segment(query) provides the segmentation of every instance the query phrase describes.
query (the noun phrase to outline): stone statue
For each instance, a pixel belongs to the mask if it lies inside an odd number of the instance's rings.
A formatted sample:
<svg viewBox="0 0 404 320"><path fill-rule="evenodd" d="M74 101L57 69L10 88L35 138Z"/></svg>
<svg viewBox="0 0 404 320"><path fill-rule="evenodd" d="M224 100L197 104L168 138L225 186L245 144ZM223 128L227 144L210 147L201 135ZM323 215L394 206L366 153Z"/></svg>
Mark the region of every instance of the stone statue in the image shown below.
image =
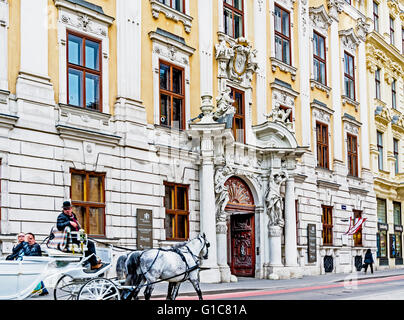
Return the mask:
<svg viewBox="0 0 404 320"><path fill-rule="evenodd" d="M279 103L275 103L275 105L269 114L265 115L267 119L272 117L272 120L275 122L281 122L285 124L290 122L289 117L292 110L293 109L289 108L286 110L285 110L281 108Z"/></svg>
<svg viewBox="0 0 404 320"><path fill-rule="evenodd" d="M217 222L226 222L226 217L225 208L229 200L228 187L224 185L226 181L226 177L228 174L228 169L225 167L216 170L214 180L215 186L215 190L216 198L215 196L216 210L216 218Z"/></svg>
<svg viewBox="0 0 404 320"><path fill-rule="evenodd" d="M216 111L214 115L214 119L217 119L221 117L230 114L234 115L233 114L235 113L235 109L233 106L234 100L230 97L231 89L227 87L224 92L223 92L216 98L217 102L217 107Z"/></svg>
<svg viewBox="0 0 404 320"><path fill-rule="evenodd" d="M284 207L283 200L280 194L281 185L287 178L287 172L283 171L271 175L266 195L266 202L267 212L269 216L269 226L277 226L284 227L284 221L282 217Z"/></svg>

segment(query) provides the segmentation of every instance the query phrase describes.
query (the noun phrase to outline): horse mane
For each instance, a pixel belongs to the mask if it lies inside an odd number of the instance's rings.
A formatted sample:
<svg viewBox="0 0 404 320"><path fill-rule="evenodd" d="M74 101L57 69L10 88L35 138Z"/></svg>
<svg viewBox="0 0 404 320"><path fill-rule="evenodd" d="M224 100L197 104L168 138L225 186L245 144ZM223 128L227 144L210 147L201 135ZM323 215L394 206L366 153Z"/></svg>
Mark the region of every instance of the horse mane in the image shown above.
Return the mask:
<svg viewBox="0 0 404 320"><path fill-rule="evenodd" d="M189 242L187 241L183 241L185 242L180 242L175 244L170 247L170 248L175 249L180 248L184 246Z"/></svg>

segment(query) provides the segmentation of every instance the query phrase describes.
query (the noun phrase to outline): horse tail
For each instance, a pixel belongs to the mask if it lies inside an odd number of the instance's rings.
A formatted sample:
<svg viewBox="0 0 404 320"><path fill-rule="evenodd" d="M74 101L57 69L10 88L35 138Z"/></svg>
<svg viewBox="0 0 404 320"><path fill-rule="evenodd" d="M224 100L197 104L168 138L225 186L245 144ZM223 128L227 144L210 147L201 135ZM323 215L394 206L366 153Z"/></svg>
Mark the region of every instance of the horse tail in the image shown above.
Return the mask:
<svg viewBox="0 0 404 320"><path fill-rule="evenodd" d="M140 268L140 258L143 252L142 250L138 250L131 252L126 259L125 268L127 276L127 282L130 282L130 285L134 285L138 283L141 279L142 274ZM126 284L129 285L129 283Z"/></svg>
<svg viewBox="0 0 404 320"><path fill-rule="evenodd" d="M127 275L126 263L128 256L127 254L120 256L117 261L116 267L116 271L118 279L124 279Z"/></svg>

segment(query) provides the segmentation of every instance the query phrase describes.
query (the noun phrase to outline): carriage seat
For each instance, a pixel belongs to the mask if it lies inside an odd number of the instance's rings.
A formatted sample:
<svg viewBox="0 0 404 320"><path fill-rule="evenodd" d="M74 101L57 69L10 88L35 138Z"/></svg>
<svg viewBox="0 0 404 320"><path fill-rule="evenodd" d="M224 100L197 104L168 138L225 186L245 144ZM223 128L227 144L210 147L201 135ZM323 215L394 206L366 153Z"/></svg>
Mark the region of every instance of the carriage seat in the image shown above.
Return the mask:
<svg viewBox="0 0 404 320"><path fill-rule="evenodd" d="M46 244L47 248L52 249L56 249L60 251L69 253L78 254L83 254L87 249L87 235L82 231L71 231L70 227L66 227L63 231L59 231L56 226L53 226L50 233L49 239Z"/></svg>

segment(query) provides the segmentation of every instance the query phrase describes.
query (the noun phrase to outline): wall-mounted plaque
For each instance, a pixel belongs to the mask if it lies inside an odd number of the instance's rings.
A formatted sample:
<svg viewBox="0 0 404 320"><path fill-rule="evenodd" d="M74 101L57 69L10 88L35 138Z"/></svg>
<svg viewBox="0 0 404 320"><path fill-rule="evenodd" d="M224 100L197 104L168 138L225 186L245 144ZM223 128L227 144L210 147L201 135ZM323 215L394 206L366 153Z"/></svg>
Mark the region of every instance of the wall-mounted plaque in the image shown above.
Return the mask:
<svg viewBox="0 0 404 320"><path fill-rule="evenodd" d="M152 220L152 210L142 209L137 209L137 245L138 249L145 249L152 248L153 246Z"/></svg>
<svg viewBox="0 0 404 320"><path fill-rule="evenodd" d="M311 263L316 262L317 258L316 249L316 225L314 224L308 224L307 227L308 248L308 262Z"/></svg>

